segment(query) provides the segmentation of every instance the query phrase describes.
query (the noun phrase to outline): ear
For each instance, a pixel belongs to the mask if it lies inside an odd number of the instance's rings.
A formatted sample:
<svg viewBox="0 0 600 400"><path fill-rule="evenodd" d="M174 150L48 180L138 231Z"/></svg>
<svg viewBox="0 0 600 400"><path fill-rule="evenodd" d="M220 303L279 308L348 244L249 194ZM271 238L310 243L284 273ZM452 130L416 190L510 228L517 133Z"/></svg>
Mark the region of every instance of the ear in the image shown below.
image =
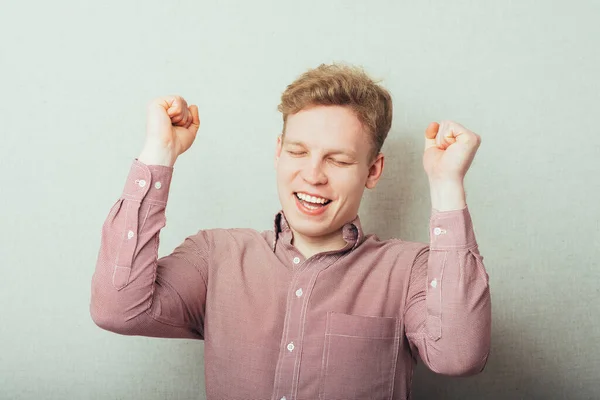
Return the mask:
<svg viewBox="0 0 600 400"><path fill-rule="evenodd" d="M278 134L275 152L275 156L274 163L275 168L277 168L279 158L281 154L283 143L283 138L281 133L279 136Z"/></svg>
<svg viewBox="0 0 600 400"><path fill-rule="evenodd" d="M369 189L373 189L375 187L381 176L384 168L384 155L381 153L379 153L376 158L373 162L369 169L369 172L365 186Z"/></svg>

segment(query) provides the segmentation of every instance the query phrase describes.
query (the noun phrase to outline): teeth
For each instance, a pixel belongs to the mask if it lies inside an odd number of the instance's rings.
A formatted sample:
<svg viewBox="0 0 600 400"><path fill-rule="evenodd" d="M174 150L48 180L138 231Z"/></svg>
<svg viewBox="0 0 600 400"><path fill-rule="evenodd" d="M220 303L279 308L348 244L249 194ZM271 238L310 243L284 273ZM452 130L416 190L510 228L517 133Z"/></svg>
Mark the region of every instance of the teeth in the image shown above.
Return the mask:
<svg viewBox="0 0 600 400"><path fill-rule="evenodd" d="M299 192L296 194L298 198L307 202L319 204L323 204L328 201L327 200L327 199L315 197L302 193Z"/></svg>

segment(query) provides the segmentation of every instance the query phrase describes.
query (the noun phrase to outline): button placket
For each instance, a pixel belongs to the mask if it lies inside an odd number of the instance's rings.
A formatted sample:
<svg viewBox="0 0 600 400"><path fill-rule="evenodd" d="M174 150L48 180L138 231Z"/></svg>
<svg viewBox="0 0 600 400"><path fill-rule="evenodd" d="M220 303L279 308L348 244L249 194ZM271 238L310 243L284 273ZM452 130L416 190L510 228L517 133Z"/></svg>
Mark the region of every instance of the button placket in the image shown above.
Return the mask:
<svg viewBox="0 0 600 400"><path fill-rule="evenodd" d="M280 344L280 350L274 387L275 398L281 399L286 396L297 396L300 372L302 368L302 362L300 357L303 351L303 343L306 333L303 325L307 317L306 309L311 292L321 271L339 259L340 255L332 255L326 256L321 255L307 259L293 272L294 276L288 286L286 311L283 335ZM284 265L289 263L289 254L283 261ZM289 344L293 344L292 351L287 348Z"/></svg>
<svg viewBox="0 0 600 400"><path fill-rule="evenodd" d="M292 320L297 321L301 318L302 312L302 301L295 301L292 299L290 303L290 307L289 312L291 316ZM295 290L292 290L296 300L302 297L303 291L300 286L302 281L302 272L300 272L296 279L291 282L292 287L299 287ZM293 353L296 347L293 340L290 340L285 347L288 353ZM288 338L292 338L296 337L298 329L293 329L289 328L289 334ZM300 263L300 257L294 257L293 262L296 264ZM297 323L297 328L301 329L302 320Z"/></svg>
<svg viewBox="0 0 600 400"><path fill-rule="evenodd" d="M276 384L274 389L278 394L278 399L287 396L287 398L293 397L298 385L298 378L300 369L299 358L302 351L303 325L305 316L302 312L306 306L304 299L311 281L314 271L311 271L311 261L307 262L302 260L300 256L296 257L292 256L292 263L299 266L295 270L294 277L289 283L286 316L285 330L281 347L280 357L277 363L281 363L277 368L278 372Z"/></svg>

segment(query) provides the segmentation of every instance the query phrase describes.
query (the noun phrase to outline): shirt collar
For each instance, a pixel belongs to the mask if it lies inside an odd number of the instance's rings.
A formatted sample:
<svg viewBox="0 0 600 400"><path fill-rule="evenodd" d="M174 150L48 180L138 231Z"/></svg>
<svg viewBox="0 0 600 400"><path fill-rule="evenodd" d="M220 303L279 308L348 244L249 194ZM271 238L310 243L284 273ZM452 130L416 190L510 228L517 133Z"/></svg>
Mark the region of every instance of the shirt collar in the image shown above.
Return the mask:
<svg viewBox="0 0 600 400"><path fill-rule="evenodd" d="M354 249L364 240L364 233L361 225L359 216L357 215L354 219L343 226L342 231L343 239L351 246L350 250ZM282 210L276 214L274 221L274 235L272 245L272 251L275 252L276 246L278 240L284 240L287 244L291 244L292 236L292 231L288 223Z"/></svg>

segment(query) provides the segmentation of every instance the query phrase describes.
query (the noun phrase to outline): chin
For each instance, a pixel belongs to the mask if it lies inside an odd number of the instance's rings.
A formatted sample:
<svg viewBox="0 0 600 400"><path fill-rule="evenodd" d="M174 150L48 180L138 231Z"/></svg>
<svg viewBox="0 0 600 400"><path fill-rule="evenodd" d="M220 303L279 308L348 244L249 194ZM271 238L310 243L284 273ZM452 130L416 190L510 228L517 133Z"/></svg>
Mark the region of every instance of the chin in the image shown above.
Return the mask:
<svg viewBox="0 0 600 400"><path fill-rule="evenodd" d="M284 208L284 214L289 225L292 230L306 237L321 237L329 235L337 230L341 229L343 223L338 227L335 221L331 221L326 214L315 217L316 216L306 216L297 210L293 204L287 211Z"/></svg>
<svg viewBox="0 0 600 400"><path fill-rule="evenodd" d="M292 230L304 236L311 237L321 237L332 233L336 229L332 229L330 225L325 223L321 223L314 221L306 220L299 216L294 216L287 220Z"/></svg>

